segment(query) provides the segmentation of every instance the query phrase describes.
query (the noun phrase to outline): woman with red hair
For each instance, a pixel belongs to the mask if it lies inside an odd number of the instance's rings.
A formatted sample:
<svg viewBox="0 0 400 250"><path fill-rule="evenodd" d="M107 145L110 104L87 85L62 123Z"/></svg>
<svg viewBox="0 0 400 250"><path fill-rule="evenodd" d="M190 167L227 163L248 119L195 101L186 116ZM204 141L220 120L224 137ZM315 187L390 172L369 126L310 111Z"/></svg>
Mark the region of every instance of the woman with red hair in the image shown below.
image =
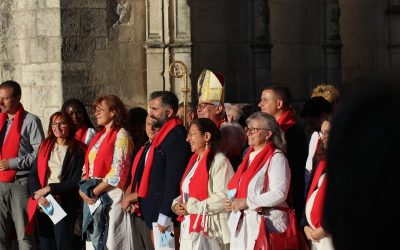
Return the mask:
<svg viewBox="0 0 400 250"><path fill-rule="evenodd" d="M133 146L129 134L126 129L127 110L121 100L117 97L113 95L98 97L94 103L96 121L99 128L98 132L92 140L88 148L85 161L84 171L86 181L80 182L80 194L84 202L83 224L82 229L86 237L86 249L98 249L104 247L107 249L130 249L131 239L131 234L129 218L122 210L120 204L123 198L124 191L126 187L131 160L131 155ZM98 205L92 214L89 207L96 204L96 201ZM101 202L97 202L99 198ZM105 218L102 214L106 214Z"/></svg>

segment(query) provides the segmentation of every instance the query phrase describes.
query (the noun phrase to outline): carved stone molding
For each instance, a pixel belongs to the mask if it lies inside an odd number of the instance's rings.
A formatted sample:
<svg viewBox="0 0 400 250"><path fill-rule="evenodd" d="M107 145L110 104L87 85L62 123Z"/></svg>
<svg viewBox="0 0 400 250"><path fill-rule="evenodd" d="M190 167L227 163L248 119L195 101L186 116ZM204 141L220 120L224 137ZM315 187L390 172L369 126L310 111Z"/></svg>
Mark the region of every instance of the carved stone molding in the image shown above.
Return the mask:
<svg viewBox="0 0 400 250"><path fill-rule="evenodd" d="M149 43L159 43L163 42L163 34L164 24L163 15L164 11L163 0L146 0L146 42Z"/></svg>
<svg viewBox="0 0 400 250"><path fill-rule="evenodd" d="M146 0L146 45L145 45L147 61L147 95L156 90L170 90L175 92L181 101L182 97L180 93L183 83L170 77L168 72L170 63L175 60L179 60L187 64L189 76L191 71L191 56L192 52L190 16L190 7L186 1L176 0ZM190 85L190 78L188 80Z"/></svg>

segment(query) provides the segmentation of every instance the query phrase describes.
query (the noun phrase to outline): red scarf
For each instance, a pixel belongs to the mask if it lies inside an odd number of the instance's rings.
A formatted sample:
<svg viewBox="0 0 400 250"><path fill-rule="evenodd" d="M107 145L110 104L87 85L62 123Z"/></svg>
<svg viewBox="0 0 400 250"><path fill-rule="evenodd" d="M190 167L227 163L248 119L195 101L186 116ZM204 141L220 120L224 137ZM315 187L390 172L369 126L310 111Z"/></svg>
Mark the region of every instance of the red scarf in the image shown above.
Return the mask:
<svg viewBox="0 0 400 250"><path fill-rule="evenodd" d="M45 187L47 183L46 174L46 172L48 168L48 161L55 143L54 141L45 141L41 146L38 154L37 161L37 170L40 187L41 188ZM28 223L25 230L26 234L30 235L33 231L34 226L35 222L34 218L36 213L38 204L37 201L30 197L27 207L28 213Z"/></svg>
<svg viewBox="0 0 400 250"><path fill-rule="evenodd" d="M115 145L116 137L118 130L114 129L110 129L110 130L105 137L100 146L96 154L94 162L93 176L95 177L104 178L110 171L113 158L114 149ZM92 140L87 150L87 153L85 159L85 163L86 177L89 178L89 162L88 157L92 148L106 131L104 128L103 130L97 133Z"/></svg>
<svg viewBox="0 0 400 250"><path fill-rule="evenodd" d="M138 164L143 153L145 149L145 146L142 146L139 150L137 154L135 155L133 163L131 169L131 186L133 185L134 179L136 173L137 167L138 169ZM133 187L131 188L137 192L138 187L137 185L139 184L136 184L136 187Z"/></svg>
<svg viewBox="0 0 400 250"><path fill-rule="evenodd" d="M183 124L182 123L181 119L177 118L172 118L163 125L153 140L148 152L148 156L142 176L140 185L138 189L138 197L144 198L147 196L150 178L151 168L152 170L152 164L154 156L154 151L163 141L170 131L179 125Z"/></svg>
<svg viewBox="0 0 400 250"><path fill-rule="evenodd" d="M222 124L226 122L224 118L223 120L218 121L216 124L218 129L220 129L222 125Z"/></svg>
<svg viewBox="0 0 400 250"><path fill-rule="evenodd" d="M291 127L296 124L296 121L293 113L291 110L287 110L289 111L284 112L277 122L280 128L285 132Z"/></svg>
<svg viewBox="0 0 400 250"><path fill-rule="evenodd" d="M208 184L209 174L207 168L207 158L209 151L207 148L203 156L200 160L196 170L191 179L189 183L189 192L188 196L195 198L200 201L209 198L208 191ZM182 187L182 183L194 165L198 157L198 153L192 154L192 156L188 164L184 174L181 180L180 186ZM190 214L190 223L189 232L200 232L202 229L200 223L198 223L197 228L193 230L194 223L198 214ZM181 188L181 198L183 202L183 193ZM200 216L199 221L202 221L202 216Z"/></svg>
<svg viewBox="0 0 400 250"><path fill-rule="evenodd" d="M323 209L325 200L326 190L326 175L325 177L321 184L318 188L312 207L310 215L311 223L317 228L321 227L321 223L323 214ZM326 162L325 160L321 160L318 165L313 178L312 181L307 197L307 201L315 190L317 189L318 183L322 175L324 174L326 166Z"/></svg>
<svg viewBox="0 0 400 250"><path fill-rule="evenodd" d="M133 191L134 189L134 192L137 192L138 188L138 186L137 182L135 187L133 187L133 184L138 164L143 153L145 149L145 146L142 146L139 150L135 156L133 163L131 167L131 179L130 186ZM138 216L141 216L140 210L138 208L138 202L134 202L135 210L134 212L137 213Z"/></svg>
<svg viewBox="0 0 400 250"><path fill-rule="evenodd" d="M10 128L7 135L4 139L3 144L0 150L0 160L14 158L18 157L19 148L20 144L21 130L23 121L23 117L25 113L24 107L20 103L18 110L15 115ZM10 183L15 181L16 170L6 170L4 171L0 171L0 182L6 182ZM8 117L6 113L0 112L0 132L7 121L7 117Z"/></svg>
<svg viewBox="0 0 400 250"><path fill-rule="evenodd" d="M75 139L84 143L88 130L88 126L85 124L84 124L76 131L75 135Z"/></svg>
<svg viewBox="0 0 400 250"><path fill-rule="evenodd" d="M238 169L228 184L228 189L232 189L236 188L237 190L236 194L236 198L247 198L247 191L249 183L259 170L263 167L267 160L271 157L275 150L275 148L270 141L254 158L249 167L248 165L249 161L250 153L254 151L254 147L250 147Z"/></svg>

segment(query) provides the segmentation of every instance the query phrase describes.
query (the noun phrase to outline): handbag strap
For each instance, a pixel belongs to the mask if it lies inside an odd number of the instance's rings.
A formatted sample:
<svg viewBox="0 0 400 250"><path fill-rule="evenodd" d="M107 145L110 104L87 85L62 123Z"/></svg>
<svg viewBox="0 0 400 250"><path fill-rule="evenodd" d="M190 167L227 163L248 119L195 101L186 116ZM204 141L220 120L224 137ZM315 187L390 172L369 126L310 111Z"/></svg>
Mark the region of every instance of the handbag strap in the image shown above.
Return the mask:
<svg viewBox="0 0 400 250"><path fill-rule="evenodd" d="M272 159L272 157L278 152L274 152L269 159L268 164L265 175L264 183L262 191L263 193L266 192L267 192L268 182L268 173Z"/></svg>
<svg viewBox="0 0 400 250"><path fill-rule="evenodd" d="M199 213L197 213L196 219L193 225L193 230L196 230L198 223L200 215L202 215L202 217L201 224L200 224L202 228L204 228L205 220L205 214L206 206L206 202L204 202L203 207L202 205L201 209Z"/></svg>
<svg viewBox="0 0 400 250"><path fill-rule="evenodd" d="M276 152L274 152L271 156L268 162L268 164L265 175L264 183L262 191L263 193L267 192L268 182L268 173L272 159L273 155L278 153ZM271 209L271 208L285 211L289 212L293 209L289 207L270 207L267 209ZM264 214L266 213L265 209L260 208L259 214Z"/></svg>

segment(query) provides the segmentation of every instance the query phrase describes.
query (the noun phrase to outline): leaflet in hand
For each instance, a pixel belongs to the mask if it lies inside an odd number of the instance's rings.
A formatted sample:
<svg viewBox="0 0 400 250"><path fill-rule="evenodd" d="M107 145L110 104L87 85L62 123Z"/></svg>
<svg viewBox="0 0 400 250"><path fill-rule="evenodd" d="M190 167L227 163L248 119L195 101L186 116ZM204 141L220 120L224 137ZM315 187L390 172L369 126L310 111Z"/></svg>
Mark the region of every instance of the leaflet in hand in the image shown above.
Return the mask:
<svg viewBox="0 0 400 250"><path fill-rule="evenodd" d="M54 198L54 197L50 194L45 197L49 204L49 207L44 207L39 204L39 205L45 213L45 215L46 213L55 225L67 215L66 213Z"/></svg>
<svg viewBox="0 0 400 250"><path fill-rule="evenodd" d="M169 225L165 233L161 233L158 228L158 226L156 222L152 222L153 227L154 241L155 250L174 250L175 248L175 244L173 231L174 229L172 221Z"/></svg>

